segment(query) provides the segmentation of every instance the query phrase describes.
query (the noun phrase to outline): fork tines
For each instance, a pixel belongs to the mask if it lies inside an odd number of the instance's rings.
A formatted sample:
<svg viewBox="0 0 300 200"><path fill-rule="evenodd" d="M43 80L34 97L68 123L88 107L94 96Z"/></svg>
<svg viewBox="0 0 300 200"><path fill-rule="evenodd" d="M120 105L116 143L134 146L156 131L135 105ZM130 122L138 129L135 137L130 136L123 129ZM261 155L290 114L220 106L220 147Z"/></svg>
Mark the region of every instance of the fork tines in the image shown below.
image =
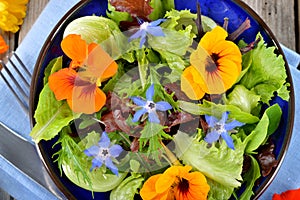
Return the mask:
<svg viewBox="0 0 300 200"><path fill-rule="evenodd" d="M0 71L0 75L8 87L14 95L19 103L26 113L28 113L29 107L29 102L30 80L32 75L31 74L19 57L15 52L12 52L10 58L9 56L6 64L4 61L0 60L0 64L2 65L2 69Z"/></svg>

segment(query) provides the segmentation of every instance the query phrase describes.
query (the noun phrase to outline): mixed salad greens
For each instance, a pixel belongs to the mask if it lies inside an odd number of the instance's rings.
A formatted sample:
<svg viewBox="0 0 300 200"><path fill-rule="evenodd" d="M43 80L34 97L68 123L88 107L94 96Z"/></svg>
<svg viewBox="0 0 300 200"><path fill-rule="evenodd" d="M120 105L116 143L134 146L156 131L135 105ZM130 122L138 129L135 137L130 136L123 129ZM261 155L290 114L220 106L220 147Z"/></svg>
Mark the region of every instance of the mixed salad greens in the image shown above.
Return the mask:
<svg viewBox="0 0 300 200"><path fill-rule="evenodd" d="M275 47L267 47L259 32L255 41L249 44L236 40L241 33L251 27L248 18L234 33L228 33L227 28L230 24L230 19L224 19L224 24L216 24L212 19L201 15L201 9L198 3L198 13L192 13L188 10L176 10L172 0L135 1L131 0L118 1L110 0L108 4L107 16L84 16L73 21L66 27L61 45L64 54L52 60L45 70L44 86L40 94L34 117L36 122L31 134L36 143L45 140L58 139L55 146L60 146L60 150L53 156L63 174L77 185L93 192L110 192L110 199L133 199L139 196L143 199L250 199L257 179L268 174L277 163L273 152L274 146L269 138L276 130L281 120L282 110L278 104L269 105L274 97L289 101L289 86L282 56L274 53ZM268 154L261 154L262 149L267 149Z"/></svg>

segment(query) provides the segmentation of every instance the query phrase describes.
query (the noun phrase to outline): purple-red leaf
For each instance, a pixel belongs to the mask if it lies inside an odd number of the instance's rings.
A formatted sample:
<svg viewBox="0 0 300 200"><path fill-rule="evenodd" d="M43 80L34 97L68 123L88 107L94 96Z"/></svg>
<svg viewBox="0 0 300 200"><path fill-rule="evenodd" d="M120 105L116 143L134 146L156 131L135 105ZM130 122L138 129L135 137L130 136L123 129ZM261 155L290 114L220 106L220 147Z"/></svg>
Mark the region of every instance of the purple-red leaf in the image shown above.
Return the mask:
<svg viewBox="0 0 300 200"><path fill-rule="evenodd" d="M153 9L150 5L150 0L110 0L110 4L115 7L116 10L121 12L125 12L129 13L132 17L137 17L144 18L148 19L148 17L151 13Z"/></svg>

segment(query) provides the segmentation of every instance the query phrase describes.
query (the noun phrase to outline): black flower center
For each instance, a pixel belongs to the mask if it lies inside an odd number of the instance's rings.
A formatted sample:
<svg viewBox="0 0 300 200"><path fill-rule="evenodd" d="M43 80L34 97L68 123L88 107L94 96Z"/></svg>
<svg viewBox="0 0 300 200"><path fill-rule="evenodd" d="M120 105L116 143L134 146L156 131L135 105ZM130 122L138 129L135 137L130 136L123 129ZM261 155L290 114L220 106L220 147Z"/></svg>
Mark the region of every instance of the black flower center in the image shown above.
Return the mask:
<svg viewBox="0 0 300 200"><path fill-rule="evenodd" d="M208 57L206 60L207 62L205 67L206 69L206 71L210 72L214 72L216 71L218 67L218 63L219 55L214 53L210 56L212 57Z"/></svg>
<svg viewBox="0 0 300 200"><path fill-rule="evenodd" d="M149 108L151 109L155 108L155 104L152 102L151 101L148 105Z"/></svg>
<svg viewBox="0 0 300 200"><path fill-rule="evenodd" d="M102 152L102 154L104 157L108 155L109 153L107 149L103 149Z"/></svg>
<svg viewBox="0 0 300 200"><path fill-rule="evenodd" d="M187 193L189 189L189 184L188 180L187 180L183 178L179 181L178 187L180 192L183 193Z"/></svg>

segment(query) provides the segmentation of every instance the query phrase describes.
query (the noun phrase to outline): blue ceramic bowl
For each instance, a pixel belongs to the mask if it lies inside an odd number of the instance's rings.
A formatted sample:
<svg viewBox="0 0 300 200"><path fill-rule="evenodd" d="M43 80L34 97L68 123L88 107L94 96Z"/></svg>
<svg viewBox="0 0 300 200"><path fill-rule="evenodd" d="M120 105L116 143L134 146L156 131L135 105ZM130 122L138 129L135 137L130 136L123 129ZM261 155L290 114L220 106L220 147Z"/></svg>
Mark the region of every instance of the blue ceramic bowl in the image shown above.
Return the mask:
<svg viewBox="0 0 300 200"><path fill-rule="evenodd" d="M65 15L50 34L41 51L35 67L31 91L31 117L32 127L35 123L33 116L35 110L38 102L38 96L42 89L44 69L51 60L63 54L60 45L65 27L73 20L82 16L93 15L105 15L107 7L107 0L82 0ZM202 14L214 19L219 24L223 24L224 17L230 18L229 25L229 33L234 30L248 17L251 21L251 28L244 32L238 39L243 39L247 42L253 41L258 32L261 32L265 40L269 46L276 46L278 54L284 55L276 39L268 27L256 13L245 4L237 0L200 0ZM284 101L279 98L275 98L272 103L279 103L283 111L283 115L281 123L276 133L272 135L272 139L276 147L275 151L276 157L279 162L277 167L265 178L260 178L259 183L254 189L255 194L252 198L256 199L262 194L271 183L278 171L285 155L290 141L294 117L294 95L290 72L287 63L286 68L288 78L287 82L291 83L291 96L289 102ZM59 147L51 148L57 139L56 137L50 141L42 141L36 146L46 167L53 180L68 199L93 199L91 192L77 186L67 179L64 175L60 177L60 173L57 164L53 162L52 155L57 151ZM175 0L176 9L180 10L185 9L189 9L196 14L196 0ZM94 199L109 199L109 193L100 193L94 192Z"/></svg>

